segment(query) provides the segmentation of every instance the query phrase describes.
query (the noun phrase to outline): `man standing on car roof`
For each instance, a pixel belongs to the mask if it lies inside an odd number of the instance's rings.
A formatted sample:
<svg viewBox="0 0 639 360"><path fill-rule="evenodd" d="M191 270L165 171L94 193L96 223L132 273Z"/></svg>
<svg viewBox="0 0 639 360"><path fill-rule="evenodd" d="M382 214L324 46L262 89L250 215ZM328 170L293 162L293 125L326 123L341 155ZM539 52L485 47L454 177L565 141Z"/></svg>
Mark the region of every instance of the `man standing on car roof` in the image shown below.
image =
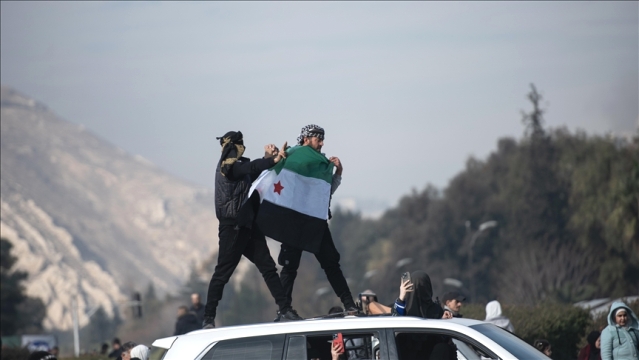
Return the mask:
<svg viewBox="0 0 639 360"><path fill-rule="evenodd" d="M264 236L256 225L250 228L238 226L238 214L241 206L247 198L251 184L263 170L269 169L286 156L284 151L279 151L273 144L265 146L265 157L251 161L243 156L244 151L243 136L241 132L230 131L223 136L218 138L222 147L222 154L216 169L215 188L215 201L216 215L219 221L219 244L218 261L211 279L208 290L207 302L205 308L203 324L204 329L215 328L214 321L218 304L222 297L223 289L233 273L243 255L257 266L279 308L278 315L282 321L302 319L291 307L276 271L276 265L271 256Z"/></svg>
<svg viewBox="0 0 639 360"><path fill-rule="evenodd" d="M340 256L335 246L326 220L325 228L319 251L315 255L326 275L331 286L344 305L345 311L350 312L356 312L358 311L349 288L339 264ZM282 243L278 261L279 265L283 266L280 276L287 298L287 306L292 305L292 293L294 283L300 263L303 250ZM321 152L325 133L324 129L316 125L311 124L302 128L300 136L298 138L298 145L310 147L318 152ZM336 171L333 177L331 185L331 196L340 184L343 170L342 164L339 158L330 156L329 161L335 165Z"/></svg>

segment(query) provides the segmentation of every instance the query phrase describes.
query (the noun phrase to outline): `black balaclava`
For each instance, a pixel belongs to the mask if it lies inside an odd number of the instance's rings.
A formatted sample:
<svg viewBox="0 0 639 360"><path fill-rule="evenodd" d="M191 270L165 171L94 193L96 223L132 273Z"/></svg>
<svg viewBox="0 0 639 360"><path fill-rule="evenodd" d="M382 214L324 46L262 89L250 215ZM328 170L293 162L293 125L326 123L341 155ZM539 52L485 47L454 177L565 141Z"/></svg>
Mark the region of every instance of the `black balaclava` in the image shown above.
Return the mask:
<svg viewBox="0 0 639 360"><path fill-rule="evenodd" d="M215 138L219 140L222 147L222 154L220 160L220 171L223 176L227 176L230 169L235 162L243 155L245 148L243 144L243 134L239 131L236 132L232 131L228 131L224 136Z"/></svg>
<svg viewBox="0 0 639 360"><path fill-rule="evenodd" d="M423 271L416 271L411 273L411 281L413 284L413 292L407 294L406 305L406 316L415 316L425 318L441 318L441 307L437 306L432 300L433 291L430 276Z"/></svg>

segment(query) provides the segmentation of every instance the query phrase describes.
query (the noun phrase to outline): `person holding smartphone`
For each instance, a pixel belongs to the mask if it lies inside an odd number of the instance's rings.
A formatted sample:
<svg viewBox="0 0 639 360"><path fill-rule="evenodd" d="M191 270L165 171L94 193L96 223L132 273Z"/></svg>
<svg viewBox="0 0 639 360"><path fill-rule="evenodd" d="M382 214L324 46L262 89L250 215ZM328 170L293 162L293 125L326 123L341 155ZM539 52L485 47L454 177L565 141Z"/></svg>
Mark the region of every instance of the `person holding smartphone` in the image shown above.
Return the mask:
<svg viewBox="0 0 639 360"><path fill-rule="evenodd" d="M412 273L405 273L402 277L400 285L400 293L392 309L393 315L405 316L413 316L425 318L438 319L444 318L444 311L440 305L432 300L433 291L430 276L423 271L416 271Z"/></svg>

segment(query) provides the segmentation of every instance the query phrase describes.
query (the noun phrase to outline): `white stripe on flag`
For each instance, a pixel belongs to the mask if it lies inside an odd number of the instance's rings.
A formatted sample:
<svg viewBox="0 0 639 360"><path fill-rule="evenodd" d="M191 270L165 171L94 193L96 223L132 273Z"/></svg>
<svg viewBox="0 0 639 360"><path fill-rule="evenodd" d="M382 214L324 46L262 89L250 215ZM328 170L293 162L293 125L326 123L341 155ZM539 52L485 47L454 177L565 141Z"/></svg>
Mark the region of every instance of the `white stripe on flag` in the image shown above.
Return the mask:
<svg viewBox="0 0 639 360"><path fill-rule="evenodd" d="M272 203L282 207L290 209L306 215L326 220L328 217L331 184L321 179L306 177L286 169L282 169L279 174L272 170L263 172L253 184L251 188L251 192L255 190L259 192L262 201L267 200Z"/></svg>

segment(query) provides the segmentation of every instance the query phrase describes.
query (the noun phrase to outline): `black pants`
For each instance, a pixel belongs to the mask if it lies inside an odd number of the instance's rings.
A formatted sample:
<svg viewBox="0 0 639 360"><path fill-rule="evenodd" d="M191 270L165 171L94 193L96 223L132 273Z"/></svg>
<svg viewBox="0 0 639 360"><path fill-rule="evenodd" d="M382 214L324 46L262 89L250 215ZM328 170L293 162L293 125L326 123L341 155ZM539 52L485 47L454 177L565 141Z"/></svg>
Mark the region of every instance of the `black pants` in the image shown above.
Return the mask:
<svg viewBox="0 0 639 360"><path fill-rule="evenodd" d="M340 255L335 247L327 222L319 251L315 256L323 269L331 286L346 308L355 306L350 290L339 265ZM280 273L280 277L287 299L286 306L291 306L293 286L301 260L302 250L292 247L288 245L282 244L280 253L278 259L278 263L283 267Z"/></svg>
<svg viewBox="0 0 639 360"><path fill-rule="evenodd" d="M222 297L224 287L229 280L243 255L249 260L256 265L263 277L269 290L280 310L286 307L286 296L278 275L275 262L271 256L264 236L256 225L251 229L229 225L219 225L219 246L218 261L209 285L205 310L205 317L215 317L217 306Z"/></svg>

